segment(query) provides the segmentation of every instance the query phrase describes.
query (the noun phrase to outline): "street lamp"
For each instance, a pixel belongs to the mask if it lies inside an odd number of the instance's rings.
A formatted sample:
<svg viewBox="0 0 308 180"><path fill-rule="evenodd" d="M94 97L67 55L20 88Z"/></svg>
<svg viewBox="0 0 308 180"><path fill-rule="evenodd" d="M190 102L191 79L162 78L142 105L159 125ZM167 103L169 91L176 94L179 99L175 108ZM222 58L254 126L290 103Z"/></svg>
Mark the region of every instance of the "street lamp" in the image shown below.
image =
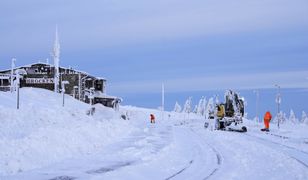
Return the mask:
<svg viewBox="0 0 308 180"><path fill-rule="evenodd" d="M93 115L94 111L94 106L93 108L94 102L94 93L95 89L96 88L92 87L90 89L90 97L89 95L91 109L90 110L90 115Z"/></svg>
<svg viewBox="0 0 308 180"><path fill-rule="evenodd" d="M24 78L23 77L22 75L24 75L28 73L23 69L17 69L15 72L16 76L17 88L17 102L16 100L17 104L17 109L19 109L19 93L20 83L20 79Z"/></svg>
<svg viewBox="0 0 308 180"><path fill-rule="evenodd" d="M76 91L77 93L78 86L74 86L73 89L73 97L76 98Z"/></svg>
<svg viewBox="0 0 308 180"><path fill-rule="evenodd" d="M65 95L65 85L70 83L67 81L62 81L61 85L62 83L62 91L61 89L63 101L62 100L62 105L64 108L65 100L64 102L65 97L64 99Z"/></svg>
<svg viewBox="0 0 308 180"><path fill-rule="evenodd" d="M275 87L279 88L277 89L276 100L275 100L277 104L277 111L278 125L278 130L280 127L280 111L281 97L280 89L281 87L280 86L276 84Z"/></svg>
<svg viewBox="0 0 308 180"><path fill-rule="evenodd" d="M256 117L255 117L257 122L259 122L259 90L258 89L253 91L256 95Z"/></svg>
<svg viewBox="0 0 308 180"><path fill-rule="evenodd" d="M11 63L11 74L10 79L11 83L10 86L11 84L10 89L11 94L14 90L13 86L14 76L14 71L16 60L15 58L12 58Z"/></svg>

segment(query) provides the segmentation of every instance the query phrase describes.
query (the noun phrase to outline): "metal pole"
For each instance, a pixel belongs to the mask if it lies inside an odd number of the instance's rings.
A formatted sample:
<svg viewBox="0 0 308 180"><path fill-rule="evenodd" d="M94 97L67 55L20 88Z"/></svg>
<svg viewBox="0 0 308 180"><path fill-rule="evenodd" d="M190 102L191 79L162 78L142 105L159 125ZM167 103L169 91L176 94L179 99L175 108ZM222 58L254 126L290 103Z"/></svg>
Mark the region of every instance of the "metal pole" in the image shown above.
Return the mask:
<svg viewBox="0 0 308 180"><path fill-rule="evenodd" d="M19 109L19 95L20 81L20 76L18 72L16 74L17 88L17 109Z"/></svg>
<svg viewBox="0 0 308 180"><path fill-rule="evenodd" d="M62 81L61 83L62 87L62 91L61 89L62 95L62 100L63 98L62 103L63 108L65 104L65 99L64 101L65 97L65 85L70 83L67 81Z"/></svg>
<svg viewBox="0 0 308 180"><path fill-rule="evenodd" d="M79 83L78 87L79 86L78 90L79 98L79 102L81 99L81 73L79 73Z"/></svg>
<svg viewBox="0 0 308 180"><path fill-rule="evenodd" d="M63 108L65 104L64 100L64 96L65 86L64 88L65 85L66 84L62 83L62 92L61 90L62 94L62 106Z"/></svg>
<svg viewBox="0 0 308 180"><path fill-rule="evenodd" d="M165 94L164 89L164 85L162 82L162 120L164 120L164 102L165 104L164 100L165 102L164 92Z"/></svg>
<svg viewBox="0 0 308 180"><path fill-rule="evenodd" d="M62 105L64 108L64 102L65 104L64 99L64 93L62 89L62 94L63 100Z"/></svg>
<svg viewBox="0 0 308 180"><path fill-rule="evenodd" d="M256 110L257 115L257 119L259 122L259 90L257 90L257 103L256 101L257 105L257 112Z"/></svg>
<svg viewBox="0 0 308 180"><path fill-rule="evenodd" d="M11 78L10 76L11 83L10 90L12 94L13 90L14 92L13 85L14 87L13 82L14 71L16 59L14 58L12 58L11 65Z"/></svg>
<svg viewBox="0 0 308 180"><path fill-rule="evenodd" d="M19 109L19 91L20 85L18 81L17 92L17 109Z"/></svg>
<svg viewBox="0 0 308 180"><path fill-rule="evenodd" d="M276 97L277 109L277 115L278 121L277 124L279 130L280 127L280 117L281 119L280 114L280 109L281 97L280 90L280 86L276 84L275 86L278 88Z"/></svg>
<svg viewBox="0 0 308 180"><path fill-rule="evenodd" d="M254 91L256 95L256 121L259 122L259 90L257 90Z"/></svg>

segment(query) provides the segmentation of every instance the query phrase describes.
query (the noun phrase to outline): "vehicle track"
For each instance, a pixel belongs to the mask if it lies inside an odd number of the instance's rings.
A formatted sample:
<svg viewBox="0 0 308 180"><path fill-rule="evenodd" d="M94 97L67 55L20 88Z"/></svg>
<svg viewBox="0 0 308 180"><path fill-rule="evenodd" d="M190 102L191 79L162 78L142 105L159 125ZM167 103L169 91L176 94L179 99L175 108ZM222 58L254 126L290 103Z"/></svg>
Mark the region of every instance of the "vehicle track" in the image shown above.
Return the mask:
<svg viewBox="0 0 308 180"><path fill-rule="evenodd" d="M266 142L277 145L281 146L288 149L292 151L296 151L296 152L301 154L301 156L306 156L307 160L308 158L308 153L306 152L293 147L288 146L283 144L272 141L259 137L247 134L245 134L246 136L257 139L260 141ZM299 158L294 156L295 155L289 155L291 154L285 151L287 150L279 149L280 150L273 148L274 149L281 152L287 156L295 160L299 163L306 167L307 169L308 167L308 162L303 162L305 161ZM269 144L263 143L261 143L267 146L271 146ZM294 154L296 154L295 152Z"/></svg>
<svg viewBox="0 0 308 180"><path fill-rule="evenodd" d="M223 160L222 156L216 149L216 148L207 142L191 127L189 129L197 138L198 136L199 141L202 141L203 144L207 144L205 145L208 146L215 155L216 157L216 167L207 174L209 175L205 175L205 177L200 179L202 179L205 180L210 178L218 171L221 166L223 162ZM194 160L190 160L188 164L183 168L178 171L167 178L164 180L169 180L175 178L183 173L191 167L196 160L196 158L192 159ZM199 156L200 156L201 152L198 152Z"/></svg>

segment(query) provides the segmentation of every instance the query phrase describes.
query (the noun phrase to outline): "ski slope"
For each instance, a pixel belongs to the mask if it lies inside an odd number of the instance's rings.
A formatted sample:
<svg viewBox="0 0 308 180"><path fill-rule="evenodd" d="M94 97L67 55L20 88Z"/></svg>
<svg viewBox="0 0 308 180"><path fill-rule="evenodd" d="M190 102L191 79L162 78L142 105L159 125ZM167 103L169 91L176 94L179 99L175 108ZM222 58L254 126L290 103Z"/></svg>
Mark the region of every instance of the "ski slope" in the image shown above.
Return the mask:
<svg viewBox="0 0 308 180"><path fill-rule="evenodd" d="M0 179L10 180L15 179L48 180L72 179L96 180L107 179L162 179L166 180L179 179L308 179L308 127L303 125L283 125L279 130L272 124L272 132L266 133L260 132L261 124L246 119L245 124L248 128L248 133L241 133L221 131L212 131L204 128L204 119L196 115L168 112L162 113L156 110L132 107L128 106L121 107L119 112L97 105L95 114L91 116L86 115L90 105L79 102L68 96L66 98L66 106L62 107L62 96L49 91L39 89L23 88L21 92L21 107L19 111L15 110L15 99L14 94L0 92L0 150ZM151 112L156 115L156 124L150 124L149 116ZM125 114L129 119L125 120L120 117Z"/></svg>

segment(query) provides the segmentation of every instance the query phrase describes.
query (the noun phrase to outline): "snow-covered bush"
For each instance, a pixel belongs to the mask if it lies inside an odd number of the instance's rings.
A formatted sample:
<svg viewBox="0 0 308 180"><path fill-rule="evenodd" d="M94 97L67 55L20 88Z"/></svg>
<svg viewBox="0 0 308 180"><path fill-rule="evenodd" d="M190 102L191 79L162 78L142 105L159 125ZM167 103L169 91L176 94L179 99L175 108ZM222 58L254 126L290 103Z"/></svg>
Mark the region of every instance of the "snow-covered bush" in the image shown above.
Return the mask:
<svg viewBox="0 0 308 180"><path fill-rule="evenodd" d="M179 102L176 102L174 108L173 112L174 111L175 112L179 112L177 113L181 112L182 108L181 107L178 103Z"/></svg>

